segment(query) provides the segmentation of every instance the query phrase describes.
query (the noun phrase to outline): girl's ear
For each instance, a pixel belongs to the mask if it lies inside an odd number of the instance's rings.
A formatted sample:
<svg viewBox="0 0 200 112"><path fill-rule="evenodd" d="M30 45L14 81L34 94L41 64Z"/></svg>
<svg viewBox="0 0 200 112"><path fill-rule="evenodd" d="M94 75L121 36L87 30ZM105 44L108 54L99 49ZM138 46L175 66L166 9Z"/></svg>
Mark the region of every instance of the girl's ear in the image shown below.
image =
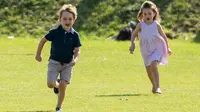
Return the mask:
<svg viewBox="0 0 200 112"><path fill-rule="evenodd" d="M153 12L154 18L156 18L157 14L156 12Z"/></svg>

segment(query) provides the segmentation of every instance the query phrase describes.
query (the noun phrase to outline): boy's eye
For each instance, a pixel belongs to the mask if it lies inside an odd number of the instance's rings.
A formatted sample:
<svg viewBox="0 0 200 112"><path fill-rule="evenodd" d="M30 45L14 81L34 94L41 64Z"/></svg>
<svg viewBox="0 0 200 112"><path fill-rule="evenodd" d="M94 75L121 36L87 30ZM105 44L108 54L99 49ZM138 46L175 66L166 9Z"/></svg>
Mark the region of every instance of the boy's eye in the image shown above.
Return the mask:
<svg viewBox="0 0 200 112"><path fill-rule="evenodd" d="M152 15L152 13L149 13L149 15Z"/></svg>
<svg viewBox="0 0 200 112"><path fill-rule="evenodd" d="M63 18L64 22L65 21L67 20L72 21L72 18Z"/></svg>

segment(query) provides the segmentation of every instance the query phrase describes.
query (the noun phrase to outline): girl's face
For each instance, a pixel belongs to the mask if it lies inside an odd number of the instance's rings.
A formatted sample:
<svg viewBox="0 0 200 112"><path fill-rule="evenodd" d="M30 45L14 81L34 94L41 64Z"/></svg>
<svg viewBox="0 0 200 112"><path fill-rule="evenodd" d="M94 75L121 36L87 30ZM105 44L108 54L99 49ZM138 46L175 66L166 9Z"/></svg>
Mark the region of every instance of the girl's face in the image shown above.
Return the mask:
<svg viewBox="0 0 200 112"><path fill-rule="evenodd" d="M75 21L75 20L72 13L68 12L69 11L65 11L63 12L62 13L62 14L60 18L60 23L65 30L68 31L71 29Z"/></svg>
<svg viewBox="0 0 200 112"><path fill-rule="evenodd" d="M143 20L148 23L152 23L153 21L154 16L155 18L155 14L151 8L145 8L141 11L143 11L142 16L143 16Z"/></svg>

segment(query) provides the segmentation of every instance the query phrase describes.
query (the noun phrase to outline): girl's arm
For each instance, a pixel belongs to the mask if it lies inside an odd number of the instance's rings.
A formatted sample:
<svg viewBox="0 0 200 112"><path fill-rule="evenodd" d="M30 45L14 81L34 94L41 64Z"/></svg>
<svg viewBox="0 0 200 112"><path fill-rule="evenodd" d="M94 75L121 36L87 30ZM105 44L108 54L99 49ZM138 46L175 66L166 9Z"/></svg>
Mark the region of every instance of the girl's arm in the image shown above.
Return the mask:
<svg viewBox="0 0 200 112"><path fill-rule="evenodd" d="M168 46L168 42L167 37L162 28L160 24L158 24L158 30L159 34L163 37L167 45L167 48L170 48Z"/></svg>
<svg viewBox="0 0 200 112"><path fill-rule="evenodd" d="M38 46L35 58L38 62L41 62L42 60L41 53L44 45L47 41L47 40L44 36L40 41L38 45Z"/></svg>
<svg viewBox="0 0 200 112"><path fill-rule="evenodd" d="M166 43L168 51L169 54L173 53L172 52L169 47L168 42L168 41L167 37L162 28L160 24L156 25L158 26L158 31L160 34L164 39Z"/></svg>
<svg viewBox="0 0 200 112"><path fill-rule="evenodd" d="M139 32L141 28L141 24L139 23L138 23L135 29L132 34L131 39L131 44L134 44L135 43L135 39L138 34L138 32Z"/></svg>
<svg viewBox="0 0 200 112"><path fill-rule="evenodd" d="M130 49L129 49L131 54L133 54L133 52L135 48L135 39L138 34L138 33L141 29L141 25L142 24L138 23L135 29L132 34L131 39L131 45Z"/></svg>

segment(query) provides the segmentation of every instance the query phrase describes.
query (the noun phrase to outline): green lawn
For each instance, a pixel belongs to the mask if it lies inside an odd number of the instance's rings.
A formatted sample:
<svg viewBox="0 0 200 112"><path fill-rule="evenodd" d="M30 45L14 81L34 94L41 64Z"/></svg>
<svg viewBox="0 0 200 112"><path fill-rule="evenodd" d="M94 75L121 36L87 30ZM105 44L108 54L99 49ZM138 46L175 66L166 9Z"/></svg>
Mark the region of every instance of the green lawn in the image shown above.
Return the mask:
<svg viewBox="0 0 200 112"><path fill-rule="evenodd" d="M82 41L83 46L81 48L81 57L74 69L72 83L67 88L67 95L63 107L64 112L199 112L200 102L200 44L197 44L185 41L177 40L170 41L170 46L174 53L173 55L169 57L169 65L159 67L161 83L162 95L155 95L151 93L151 86L145 71L137 42L137 50L133 56L129 54L128 48L130 44L129 42L118 42L106 40L105 41L89 40ZM52 89L47 88L46 83L46 75L50 44L47 44L43 50L43 62L39 63L34 59L37 46L39 39L17 39L9 40L4 38L0 38L0 97L0 111L13 112L21 111L26 112L47 112L54 111L56 103L57 96L53 93Z"/></svg>

